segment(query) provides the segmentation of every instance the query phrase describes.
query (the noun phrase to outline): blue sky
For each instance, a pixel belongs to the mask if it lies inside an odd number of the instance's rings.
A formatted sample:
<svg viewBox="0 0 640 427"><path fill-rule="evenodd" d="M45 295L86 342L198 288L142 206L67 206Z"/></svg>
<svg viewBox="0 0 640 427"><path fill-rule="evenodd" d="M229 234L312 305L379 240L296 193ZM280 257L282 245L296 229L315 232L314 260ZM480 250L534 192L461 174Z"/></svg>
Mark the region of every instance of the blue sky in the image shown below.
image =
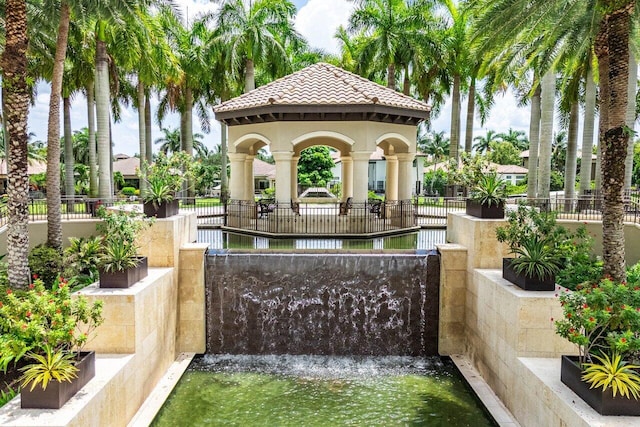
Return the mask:
<svg viewBox="0 0 640 427"><path fill-rule="evenodd" d="M355 3L345 0L293 0L298 9L296 20L296 28L309 42L314 47L337 53L339 44L332 38L337 27L345 24ZM511 95L497 97L495 105L487 123L481 128L477 119L475 123L474 135L483 135L488 128L500 132L507 131L510 127L528 132L529 111L525 108L518 108ZM132 155L138 152L137 131L137 112L130 108L123 110L121 122L113 124L114 153L124 153ZM29 118L29 131L36 133L36 139L46 139L46 135L49 95L50 91L47 84L39 84L35 107L31 107ZM204 0L175 0L182 9L184 14L191 18L203 12L213 10L217 7L214 3ZM86 101L83 95L78 95L72 101L72 129L76 130L87 126ZM433 130L444 131L448 134L450 125L450 103L446 103L439 117L433 119ZM211 148L219 144L219 124L214 121L211 134L204 134L203 142ZM179 119L177 115L172 115L163 122L163 127L174 128L179 127ZM152 134L153 141L162 135L159 128L155 122ZM194 126L194 132L202 133L197 122ZM155 114L155 102L152 102L152 114ZM466 107L466 100L463 100L463 112ZM462 117L464 127L465 113Z"/></svg>

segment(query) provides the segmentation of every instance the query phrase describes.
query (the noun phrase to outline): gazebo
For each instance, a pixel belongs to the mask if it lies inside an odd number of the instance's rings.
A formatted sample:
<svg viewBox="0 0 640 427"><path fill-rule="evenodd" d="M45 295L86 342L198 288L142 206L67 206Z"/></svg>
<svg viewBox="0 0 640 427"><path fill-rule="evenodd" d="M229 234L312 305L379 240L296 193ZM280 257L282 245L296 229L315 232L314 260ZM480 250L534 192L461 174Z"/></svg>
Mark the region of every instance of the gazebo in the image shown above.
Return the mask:
<svg viewBox="0 0 640 427"><path fill-rule="evenodd" d="M318 63L218 105L214 109L216 119L228 125L228 153L230 161L230 200L254 202L253 161L259 149L268 146L276 162L275 197L278 203L295 205L297 201L297 166L301 151L311 146L322 145L332 147L340 152L343 203L363 203L367 201L368 187L369 159L378 147L383 150L386 161L386 202L411 200L413 186L412 167L416 151L417 124L429 116L430 108L425 103L326 63Z"/></svg>

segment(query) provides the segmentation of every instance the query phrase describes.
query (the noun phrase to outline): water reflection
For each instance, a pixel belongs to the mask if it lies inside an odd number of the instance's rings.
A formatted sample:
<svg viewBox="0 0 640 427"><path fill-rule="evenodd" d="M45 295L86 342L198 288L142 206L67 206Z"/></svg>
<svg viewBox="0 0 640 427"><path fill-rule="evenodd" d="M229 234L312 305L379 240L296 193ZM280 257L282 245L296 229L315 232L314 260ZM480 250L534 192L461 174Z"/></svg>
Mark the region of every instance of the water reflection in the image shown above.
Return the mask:
<svg viewBox="0 0 640 427"><path fill-rule="evenodd" d="M395 250L406 249L429 250L434 249L436 244L444 243L446 230L440 229L425 229L413 233L395 236L380 237L371 239L311 238L279 239L233 233L215 229L198 229L198 241L209 243L209 249L256 249L277 250L281 249L314 250Z"/></svg>

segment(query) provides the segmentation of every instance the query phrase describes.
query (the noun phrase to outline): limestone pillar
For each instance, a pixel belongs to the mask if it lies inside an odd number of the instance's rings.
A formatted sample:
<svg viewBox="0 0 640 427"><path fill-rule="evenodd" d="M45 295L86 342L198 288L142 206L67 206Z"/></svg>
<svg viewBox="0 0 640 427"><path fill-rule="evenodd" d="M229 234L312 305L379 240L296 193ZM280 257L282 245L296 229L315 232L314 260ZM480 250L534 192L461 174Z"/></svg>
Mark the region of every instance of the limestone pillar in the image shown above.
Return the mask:
<svg viewBox="0 0 640 427"><path fill-rule="evenodd" d="M353 162L351 156L342 156L341 158L342 192L342 201L346 201L347 197L353 197Z"/></svg>
<svg viewBox="0 0 640 427"><path fill-rule="evenodd" d="M246 200L255 200L255 184L253 172L253 163L255 156L251 155L247 155L245 159L244 167L245 187L244 191Z"/></svg>
<svg viewBox="0 0 640 427"><path fill-rule="evenodd" d="M272 154L275 161L276 173L276 191L275 196L277 201L287 203L289 203L292 197L291 188L292 176L292 158L294 153L290 151L274 151Z"/></svg>
<svg viewBox="0 0 640 427"><path fill-rule="evenodd" d="M245 188L244 184L245 176L245 160L247 156L245 153L227 153L230 161L230 177L229 184L230 198L236 200L245 200Z"/></svg>
<svg viewBox="0 0 640 427"><path fill-rule="evenodd" d="M293 155L291 162L291 194L294 201L298 201L298 176L297 178L298 163L300 158L299 154L298 156Z"/></svg>
<svg viewBox="0 0 640 427"><path fill-rule="evenodd" d="M414 182L412 170L413 168L413 162L415 155L414 153L401 153L397 154L398 162L398 200L408 200L412 198Z"/></svg>
<svg viewBox="0 0 640 427"><path fill-rule="evenodd" d="M398 200L398 157L395 155L389 155L385 156L386 162L386 176L385 193L385 197L387 201L393 201Z"/></svg>
<svg viewBox="0 0 640 427"><path fill-rule="evenodd" d="M351 157L353 160L353 201L358 202L365 202L368 198L368 177L369 161L371 154L370 152L352 152Z"/></svg>

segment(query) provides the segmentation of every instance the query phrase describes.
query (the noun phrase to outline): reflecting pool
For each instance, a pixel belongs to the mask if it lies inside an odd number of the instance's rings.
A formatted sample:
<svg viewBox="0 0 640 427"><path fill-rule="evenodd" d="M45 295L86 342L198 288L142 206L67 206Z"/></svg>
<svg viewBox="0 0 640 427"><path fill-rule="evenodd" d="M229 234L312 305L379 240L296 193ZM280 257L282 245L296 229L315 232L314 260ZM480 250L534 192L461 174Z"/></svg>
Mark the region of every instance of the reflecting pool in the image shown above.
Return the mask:
<svg viewBox="0 0 640 427"><path fill-rule="evenodd" d="M198 241L209 243L209 249L276 249L320 250L324 249L333 250L364 250L368 249L375 250L429 250L434 249L436 244L445 243L446 229L424 229L417 232L407 234L366 239L320 238L310 238L306 239L300 238L290 239L271 238L228 232L217 229L198 229Z"/></svg>
<svg viewBox="0 0 640 427"><path fill-rule="evenodd" d="M194 360L151 425L156 426L300 426L469 426L497 426L470 390L452 362L448 359L400 357L270 356L249 356L208 355Z"/></svg>

